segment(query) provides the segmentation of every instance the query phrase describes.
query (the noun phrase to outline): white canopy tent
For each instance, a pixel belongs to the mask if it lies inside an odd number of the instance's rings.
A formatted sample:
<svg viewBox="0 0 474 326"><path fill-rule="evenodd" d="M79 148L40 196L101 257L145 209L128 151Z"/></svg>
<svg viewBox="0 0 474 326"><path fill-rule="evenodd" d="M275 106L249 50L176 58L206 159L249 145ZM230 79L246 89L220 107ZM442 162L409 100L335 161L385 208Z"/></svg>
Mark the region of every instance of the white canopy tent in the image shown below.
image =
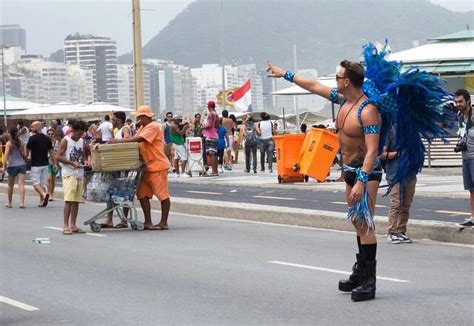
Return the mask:
<svg viewBox="0 0 474 326"><path fill-rule="evenodd" d="M5 101L5 107L3 105L3 96L1 96L0 99L2 102L1 106L2 110L6 109L7 112L12 112L24 110L32 108L41 105L41 104L24 100L24 99L11 96L6 96Z"/></svg>
<svg viewBox="0 0 474 326"><path fill-rule="evenodd" d="M117 111L122 111L126 113L132 112L134 110L100 102L96 102L87 105L83 104L77 104L75 105L67 103L61 103L54 105L41 105L28 109L7 114L9 118L18 119L24 119L31 120L36 119L40 120L55 119L55 118L62 119L77 119L88 120L103 119L104 114L110 114Z"/></svg>

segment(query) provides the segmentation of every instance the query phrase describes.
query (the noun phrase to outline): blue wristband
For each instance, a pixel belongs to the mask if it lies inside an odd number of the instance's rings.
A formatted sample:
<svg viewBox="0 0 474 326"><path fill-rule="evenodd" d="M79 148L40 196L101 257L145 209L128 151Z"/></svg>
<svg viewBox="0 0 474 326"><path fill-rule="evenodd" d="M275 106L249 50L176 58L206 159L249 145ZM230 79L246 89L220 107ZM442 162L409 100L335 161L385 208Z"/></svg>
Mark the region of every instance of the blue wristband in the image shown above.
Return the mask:
<svg viewBox="0 0 474 326"><path fill-rule="evenodd" d="M290 82L294 82L293 81L295 74L294 72L287 70L289 71L286 71L283 77L286 80Z"/></svg>
<svg viewBox="0 0 474 326"><path fill-rule="evenodd" d="M363 170L359 170L357 173L357 180L363 182L363 183L367 183L369 178L369 175L365 172Z"/></svg>

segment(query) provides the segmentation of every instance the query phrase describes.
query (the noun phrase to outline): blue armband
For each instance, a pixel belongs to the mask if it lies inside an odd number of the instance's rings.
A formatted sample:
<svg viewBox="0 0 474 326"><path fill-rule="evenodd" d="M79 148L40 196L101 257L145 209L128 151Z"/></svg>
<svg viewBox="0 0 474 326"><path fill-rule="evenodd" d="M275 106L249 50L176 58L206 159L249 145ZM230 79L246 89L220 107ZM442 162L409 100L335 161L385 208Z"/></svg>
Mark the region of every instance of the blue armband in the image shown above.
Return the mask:
<svg viewBox="0 0 474 326"><path fill-rule="evenodd" d="M332 88L330 94L330 100L332 103L339 104L339 99L338 95L339 95L337 88Z"/></svg>
<svg viewBox="0 0 474 326"><path fill-rule="evenodd" d="M357 180L363 182L363 183L367 183L369 179L369 175L361 169L358 171L357 172Z"/></svg>
<svg viewBox="0 0 474 326"><path fill-rule="evenodd" d="M294 82L293 81L295 74L294 72L287 70L289 71L286 71L283 77L286 80L290 82Z"/></svg>
<svg viewBox="0 0 474 326"><path fill-rule="evenodd" d="M380 126L376 125L370 125L363 128L363 131L365 135L372 134L380 134L381 128Z"/></svg>

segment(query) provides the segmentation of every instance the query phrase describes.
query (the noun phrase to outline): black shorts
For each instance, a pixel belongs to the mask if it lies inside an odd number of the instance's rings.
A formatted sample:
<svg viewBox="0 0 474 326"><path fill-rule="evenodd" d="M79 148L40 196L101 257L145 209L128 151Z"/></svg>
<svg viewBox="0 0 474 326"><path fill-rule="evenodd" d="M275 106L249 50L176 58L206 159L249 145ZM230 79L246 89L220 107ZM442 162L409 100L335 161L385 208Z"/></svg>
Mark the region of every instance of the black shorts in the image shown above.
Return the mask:
<svg viewBox="0 0 474 326"><path fill-rule="evenodd" d="M346 184L352 187L356 184L357 180L357 172L345 171L344 174L344 180ZM376 181L380 182L382 179L382 167L380 166L376 166L373 171L369 176L368 181ZM378 173L373 173L376 172Z"/></svg>

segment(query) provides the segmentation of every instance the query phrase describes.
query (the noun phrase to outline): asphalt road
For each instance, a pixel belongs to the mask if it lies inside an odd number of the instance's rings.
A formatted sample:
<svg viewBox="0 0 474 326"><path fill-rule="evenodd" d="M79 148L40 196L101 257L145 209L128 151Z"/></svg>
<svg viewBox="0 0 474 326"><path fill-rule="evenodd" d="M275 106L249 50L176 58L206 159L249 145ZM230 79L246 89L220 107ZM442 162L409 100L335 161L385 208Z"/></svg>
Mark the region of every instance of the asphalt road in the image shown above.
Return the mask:
<svg viewBox="0 0 474 326"><path fill-rule="evenodd" d="M217 185L181 183L176 183L170 182L170 189L171 195L176 197L206 199L228 202L238 202L280 206L340 212L347 212L347 206L344 192L340 191L318 191L298 189L269 189L253 187L244 187L224 185ZM410 218L418 220L428 220L452 222L459 223L469 216L469 201L465 199L454 199L431 197L421 197L416 195L410 211ZM389 197L382 197L380 194L377 199L376 215L388 216L390 201Z"/></svg>
<svg viewBox="0 0 474 326"><path fill-rule="evenodd" d="M171 214L169 231L104 230L96 234L63 236L60 230L62 222L62 202L56 201L46 208L8 209L0 207L1 254L0 325L380 325L390 324L429 325L472 325L474 293L473 247L426 242L391 246L381 239L378 251L378 273L377 298L369 302L352 303L349 295L337 292L337 283L351 267L354 259L355 237L353 233L297 227L233 221ZM79 220L83 221L98 212L103 206L89 203L80 206ZM31 241L37 237L50 237L50 244L36 244ZM36 204L36 198L27 197L27 203L30 207ZM157 221L156 211L152 217Z"/></svg>

